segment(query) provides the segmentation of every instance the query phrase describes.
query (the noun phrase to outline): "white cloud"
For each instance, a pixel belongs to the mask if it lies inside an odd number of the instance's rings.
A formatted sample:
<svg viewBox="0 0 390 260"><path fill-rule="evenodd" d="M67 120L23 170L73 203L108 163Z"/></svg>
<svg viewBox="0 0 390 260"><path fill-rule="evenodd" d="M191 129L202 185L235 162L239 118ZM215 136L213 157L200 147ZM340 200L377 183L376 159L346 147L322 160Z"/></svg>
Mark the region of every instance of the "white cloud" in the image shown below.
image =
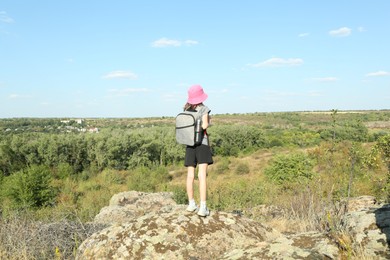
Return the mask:
<svg viewBox="0 0 390 260"><path fill-rule="evenodd" d="M373 72L366 74L366 77L370 77L385 76L389 76L390 74L390 72L382 71L376 71L378 72Z"/></svg>
<svg viewBox="0 0 390 260"><path fill-rule="evenodd" d="M113 79L118 78L129 79L133 79L131 80L137 79L137 75L130 71L113 71L103 76L103 79Z"/></svg>
<svg viewBox="0 0 390 260"><path fill-rule="evenodd" d="M329 31L329 33L331 36L338 37L345 37L350 35L352 31L350 28L346 27L341 27L341 28L334 30Z"/></svg>
<svg viewBox="0 0 390 260"><path fill-rule="evenodd" d="M308 94L308 96L313 97L318 97L323 96L323 93L319 91L309 91Z"/></svg>
<svg viewBox="0 0 390 260"><path fill-rule="evenodd" d="M6 23L12 23L15 21L10 17L9 17L5 11L0 11L0 21Z"/></svg>
<svg viewBox="0 0 390 260"><path fill-rule="evenodd" d="M299 58L291 58L287 59L279 58L271 58L269 59L264 61L256 64L250 64L247 66L256 67L276 67L293 66L303 65L303 60Z"/></svg>
<svg viewBox="0 0 390 260"><path fill-rule="evenodd" d="M126 88L124 89L109 89L108 91L110 94L110 96L128 96L135 93L143 93L151 91L146 88Z"/></svg>
<svg viewBox="0 0 390 260"><path fill-rule="evenodd" d="M309 36L309 33L301 33L297 36L300 37L305 37Z"/></svg>
<svg viewBox="0 0 390 260"><path fill-rule="evenodd" d="M14 94L10 94L9 97L11 99L21 99L32 98L32 96L30 95L26 95Z"/></svg>
<svg viewBox="0 0 390 260"><path fill-rule="evenodd" d="M335 77L321 77L317 78L313 78L310 80L321 82L331 82L338 81L339 79Z"/></svg>
<svg viewBox="0 0 390 260"><path fill-rule="evenodd" d="M360 26L359 28L358 26L358 31L361 32L365 32L366 30L364 27Z"/></svg>
<svg viewBox="0 0 390 260"><path fill-rule="evenodd" d="M151 43L152 47L160 48L165 47L179 47L183 45L188 46L197 45L198 43L197 41L193 40L188 40L182 41L171 39L165 38L161 38Z"/></svg>
<svg viewBox="0 0 390 260"><path fill-rule="evenodd" d="M191 40L187 40L183 42L185 43L184 44L188 46L195 45L199 44L198 43L197 41Z"/></svg>

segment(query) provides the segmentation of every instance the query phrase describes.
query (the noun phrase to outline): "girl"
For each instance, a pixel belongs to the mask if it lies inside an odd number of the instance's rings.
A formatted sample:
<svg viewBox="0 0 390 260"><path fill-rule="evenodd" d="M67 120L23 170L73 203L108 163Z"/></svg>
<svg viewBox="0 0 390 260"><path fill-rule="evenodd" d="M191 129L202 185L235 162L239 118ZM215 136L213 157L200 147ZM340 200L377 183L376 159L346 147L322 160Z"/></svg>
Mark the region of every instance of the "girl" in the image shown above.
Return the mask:
<svg viewBox="0 0 390 260"><path fill-rule="evenodd" d="M189 88L187 102L184 107L184 110L194 110L198 112L202 121L201 126L204 132L203 139L200 145L190 146L186 146L185 165L187 168L187 180L186 185L189 202L187 209L187 211L194 212L198 210L197 214L203 217L208 216L210 212L206 205L206 178L208 165L213 163L212 155L208 140L206 129L209 127L210 119L209 115L210 109L202 103L207 99L208 96L200 85L194 85ZM200 205L199 210L195 202L194 197L193 185L194 183L195 170L198 165L199 193L200 191Z"/></svg>

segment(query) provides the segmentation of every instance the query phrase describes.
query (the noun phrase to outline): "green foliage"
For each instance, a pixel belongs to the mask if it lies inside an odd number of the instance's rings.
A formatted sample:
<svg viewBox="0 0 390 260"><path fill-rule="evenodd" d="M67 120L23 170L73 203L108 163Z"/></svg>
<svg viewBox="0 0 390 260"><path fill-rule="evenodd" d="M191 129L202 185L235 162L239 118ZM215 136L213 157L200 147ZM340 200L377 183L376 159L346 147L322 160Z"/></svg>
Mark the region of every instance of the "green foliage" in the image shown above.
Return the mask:
<svg viewBox="0 0 390 260"><path fill-rule="evenodd" d="M128 179L128 189L131 190L147 192L153 192L158 191L160 187L167 184L171 178L168 171L165 167L157 167L152 169L145 167L140 167L130 172L130 175Z"/></svg>
<svg viewBox="0 0 390 260"><path fill-rule="evenodd" d="M247 152L255 150L261 148L266 147L267 142L265 136L263 132L260 128L252 126L225 125L221 126L215 126L210 129L211 140L213 149L217 155L226 156L237 156L241 152Z"/></svg>
<svg viewBox="0 0 390 260"><path fill-rule="evenodd" d="M253 182L249 182L242 179L237 179L236 181L228 183L221 184L213 189L210 193L208 199L210 207L217 210L233 210L249 208L263 203L265 195L264 193L264 189L261 183L257 181Z"/></svg>
<svg viewBox="0 0 390 260"><path fill-rule="evenodd" d="M18 171L19 170L23 167L23 163L21 158L19 154L15 153L11 148L8 141L4 141L4 144L0 143L0 175L5 176L7 176L14 172Z"/></svg>
<svg viewBox="0 0 390 260"><path fill-rule="evenodd" d="M268 147L279 147L283 146L292 147L296 146L297 147L308 147L319 144L321 140L321 137L319 133L305 129L289 129L285 130L279 129L274 130L270 130L268 134L267 134L269 141Z"/></svg>
<svg viewBox="0 0 390 260"><path fill-rule="evenodd" d="M349 121L332 126L332 129L325 129L320 131L320 135L322 139L336 141L346 140L353 141L362 142L367 141L369 136L367 127L361 122L361 121L358 120L354 121Z"/></svg>
<svg viewBox="0 0 390 260"><path fill-rule="evenodd" d="M390 134L387 135L382 137L378 140L377 145L377 146L381 153L384 160L387 163L389 171L390 174Z"/></svg>
<svg viewBox="0 0 390 260"><path fill-rule="evenodd" d="M52 177L49 168L45 166L36 166L34 165L24 170L5 178L2 187L4 190L2 195L11 201L11 208L39 208L53 204L56 196L55 188L51 184Z"/></svg>
<svg viewBox="0 0 390 260"><path fill-rule="evenodd" d="M174 186L169 188L169 190L173 192L173 197L174 201L178 204L187 204L188 202L188 198L186 190L184 186Z"/></svg>
<svg viewBox="0 0 390 260"><path fill-rule="evenodd" d="M303 182L308 180L313 177L313 171L312 173L313 163L306 154L300 152L286 155L278 155L274 158L272 160L269 165L265 170L265 174L273 181L279 184L285 184L291 182Z"/></svg>
<svg viewBox="0 0 390 260"><path fill-rule="evenodd" d="M60 179L64 179L73 175L74 174L73 167L67 163L59 163L57 167L55 176Z"/></svg>
<svg viewBox="0 0 390 260"><path fill-rule="evenodd" d="M141 166L148 167L165 166L180 163L184 158L184 147L176 143L174 133L174 120L170 118L149 118L147 119L94 119L84 120L82 124L78 124L74 119L65 124L58 119L0 119L0 136L7 136L0 140L0 174L8 176L29 166L43 164L55 168L61 168L66 164L72 167L73 175L87 174L92 166L98 171L106 169L131 170ZM361 142L368 140L375 140L386 133L385 129L380 133L368 133L364 123L368 121L379 120L386 122L390 117L390 113L383 111L362 113L337 113L337 121L334 113L332 118L326 113L265 113L225 115L217 115L215 125L209 129L211 145L215 155L226 156L236 156L249 153L263 148L276 147L311 147L318 144L322 140L329 140L334 137L336 141L349 140ZM99 127L99 133L93 134L86 132L80 132L80 127L87 127L92 126Z"/></svg>
<svg viewBox="0 0 390 260"><path fill-rule="evenodd" d="M384 162L386 163L387 167L387 178L386 183L385 190L387 194L387 200L390 201L390 134L380 138L377 143L376 146L380 152L382 156Z"/></svg>

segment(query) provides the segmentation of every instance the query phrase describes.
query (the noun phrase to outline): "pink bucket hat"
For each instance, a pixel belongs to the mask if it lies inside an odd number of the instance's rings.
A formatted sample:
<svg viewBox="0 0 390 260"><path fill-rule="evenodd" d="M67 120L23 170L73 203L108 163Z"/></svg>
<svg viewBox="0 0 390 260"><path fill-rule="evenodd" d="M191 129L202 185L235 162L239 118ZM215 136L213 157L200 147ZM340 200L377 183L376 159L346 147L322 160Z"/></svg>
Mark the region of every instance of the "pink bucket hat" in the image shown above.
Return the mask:
<svg viewBox="0 0 390 260"><path fill-rule="evenodd" d="M188 91L188 97L187 101L188 103L193 105L202 103L203 102L207 99L208 95L204 92L203 88L199 85L194 85L190 87Z"/></svg>

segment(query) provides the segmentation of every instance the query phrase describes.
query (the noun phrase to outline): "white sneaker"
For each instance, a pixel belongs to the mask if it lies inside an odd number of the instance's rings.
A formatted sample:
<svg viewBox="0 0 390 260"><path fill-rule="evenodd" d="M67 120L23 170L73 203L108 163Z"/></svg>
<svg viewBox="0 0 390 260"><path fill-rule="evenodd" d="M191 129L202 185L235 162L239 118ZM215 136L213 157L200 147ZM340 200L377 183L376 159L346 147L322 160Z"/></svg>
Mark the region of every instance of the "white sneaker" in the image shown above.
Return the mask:
<svg viewBox="0 0 390 260"><path fill-rule="evenodd" d="M204 207L201 207L198 212L197 214L200 216L205 217L210 215L210 212L208 208L206 207L202 208Z"/></svg>
<svg viewBox="0 0 390 260"><path fill-rule="evenodd" d="M198 210L198 206L196 204L194 205L188 205L188 208L187 206L186 211L193 212L194 212Z"/></svg>

